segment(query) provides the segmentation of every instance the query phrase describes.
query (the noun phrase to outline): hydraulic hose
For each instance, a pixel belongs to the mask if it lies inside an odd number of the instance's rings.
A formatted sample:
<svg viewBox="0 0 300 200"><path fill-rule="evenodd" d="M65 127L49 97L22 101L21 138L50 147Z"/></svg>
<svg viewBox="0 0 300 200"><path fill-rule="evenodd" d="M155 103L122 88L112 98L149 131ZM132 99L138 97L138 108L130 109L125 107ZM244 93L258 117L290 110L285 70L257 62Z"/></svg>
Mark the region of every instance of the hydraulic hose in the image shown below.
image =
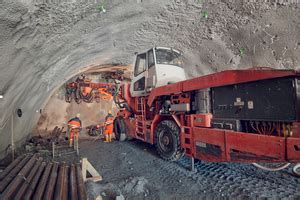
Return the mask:
<svg viewBox="0 0 300 200"><path fill-rule="evenodd" d="M295 175L300 177L300 163L297 163L293 168L292 170Z"/></svg>
<svg viewBox="0 0 300 200"><path fill-rule="evenodd" d="M277 167L270 167L264 166L258 163L252 163L253 166L254 164L254 166L263 170L275 172L273 171L279 171L284 169L288 167L291 163L284 163L281 165Z"/></svg>

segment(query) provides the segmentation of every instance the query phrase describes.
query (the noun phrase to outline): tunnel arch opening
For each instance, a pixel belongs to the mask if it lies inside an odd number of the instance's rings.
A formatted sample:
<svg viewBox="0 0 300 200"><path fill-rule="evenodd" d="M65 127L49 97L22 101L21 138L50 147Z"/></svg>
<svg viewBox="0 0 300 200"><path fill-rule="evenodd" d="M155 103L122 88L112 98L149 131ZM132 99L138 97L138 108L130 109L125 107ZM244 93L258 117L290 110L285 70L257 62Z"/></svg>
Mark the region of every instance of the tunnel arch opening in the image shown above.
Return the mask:
<svg viewBox="0 0 300 200"><path fill-rule="evenodd" d="M33 131L32 132L32 136L41 136L49 134L56 127L64 127L64 130L66 130L66 122L71 118L75 116L79 113L82 121L83 127L83 132L86 133L87 129L85 128L100 123L98 122L104 121L106 115L110 110L114 116L118 109L114 103L112 98L105 99L102 98L97 100L93 99L92 101L88 102L86 101L76 102L74 98L67 102L66 97L66 85L74 81L83 74L93 83L111 83L114 81L109 78L109 74L113 73L117 71L123 71L124 81L130 81L131 71L131 65L113 64L108 65L99 65L85 68L75 73L70 77L66 78L64 83L59 85L52 93L44 104L42 109L35 111L40 113L39 118Z"/></svg>

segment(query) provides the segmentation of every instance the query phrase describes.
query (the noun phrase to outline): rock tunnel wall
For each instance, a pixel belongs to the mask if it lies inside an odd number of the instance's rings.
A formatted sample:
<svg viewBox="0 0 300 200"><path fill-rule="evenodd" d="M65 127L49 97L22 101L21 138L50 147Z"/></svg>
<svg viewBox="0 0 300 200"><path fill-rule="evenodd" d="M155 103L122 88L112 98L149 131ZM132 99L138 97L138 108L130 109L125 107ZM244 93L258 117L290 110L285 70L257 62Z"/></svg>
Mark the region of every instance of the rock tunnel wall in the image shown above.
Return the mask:
<svg viewBox="0 0 300 200"><path fill-rule="evenodd" d="M0 101L0 153L4 150L10 142L10 117L14 117L15 142L22 141L32 132L40 116L37 111L45 106L47 101L53 92L69 78L83 70L96 65L109 64L132 64L134 52L139 52L154 46L168 46L180 49L185 53L185 64L187 72L190 76L194 76L232 68L246 68L254 66L268 66L278 68L295 68L299 66L300 44L300 6L295 3L248 3L244 0L233 3L223 0L210 1L206 0L189 0L185 1L173 0L164 1L154 0L75 1L57 1L61 3L51 1L10 1L0 0L0 91L5 95ZM15 110L20 107L23 111L23 118L16 117ZM101 4L106 10L105 14L100 8Z"/></svg>

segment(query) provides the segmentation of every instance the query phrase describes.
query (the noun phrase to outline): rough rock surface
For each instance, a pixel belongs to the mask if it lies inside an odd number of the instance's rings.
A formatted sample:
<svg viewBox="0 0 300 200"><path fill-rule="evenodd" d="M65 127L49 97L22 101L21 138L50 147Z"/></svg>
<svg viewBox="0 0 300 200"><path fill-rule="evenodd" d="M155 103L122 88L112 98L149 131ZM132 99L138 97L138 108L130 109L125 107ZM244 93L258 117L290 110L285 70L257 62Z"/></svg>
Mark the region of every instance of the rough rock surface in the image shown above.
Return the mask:
<svg viewBox="0 0 300 200"><path fill-rule="evenodd" d="M232 68L245 68L255 66L266 66L278 68L295 68L299 66L300 44L300 17L299 6L294 3L248 3L244 0L233 3L223 0L212 1L204 0L189 0L185 1L173 0L147 0L81 1L74 0L45 3L43 1L23 0L16 1L0 0L0 90L4 95L4 99L0 99L0 153L10 142L10 121L12 114L14 119L15 142L21 141L30 133L37 122L40 115L36 111L44 107L51 94L62 84L72 76L91 67L108 64L130 64L133 60L133 54L147 49L153 45L174 47L182 50L185 55L187 73L192 76ZM23 110L23 118L17 118L15 112L18 107ZM103 1L106 12L100 12L99 6Z"/></svg>

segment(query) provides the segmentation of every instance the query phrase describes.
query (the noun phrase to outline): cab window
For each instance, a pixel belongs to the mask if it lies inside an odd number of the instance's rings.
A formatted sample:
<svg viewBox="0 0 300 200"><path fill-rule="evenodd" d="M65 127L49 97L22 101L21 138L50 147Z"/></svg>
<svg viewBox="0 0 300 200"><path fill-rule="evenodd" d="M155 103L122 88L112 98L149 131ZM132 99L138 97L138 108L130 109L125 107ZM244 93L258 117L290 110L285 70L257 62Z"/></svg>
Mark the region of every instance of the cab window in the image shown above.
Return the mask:
<svg viewBox="0 0 300 200"><path fill-rule="evenodd" d="M175 65L181 67L182 67L182 55L174 51L165 49L157 49L156 52L156 60L157 64Z"/></svg>
<svg viewBox="0 0 300 200"><path fill-rule="evenodd" d="M146 53L142 54L139 54L137 57L135 67L134 75L136 76L145 71L146 67Z"/></svg>

